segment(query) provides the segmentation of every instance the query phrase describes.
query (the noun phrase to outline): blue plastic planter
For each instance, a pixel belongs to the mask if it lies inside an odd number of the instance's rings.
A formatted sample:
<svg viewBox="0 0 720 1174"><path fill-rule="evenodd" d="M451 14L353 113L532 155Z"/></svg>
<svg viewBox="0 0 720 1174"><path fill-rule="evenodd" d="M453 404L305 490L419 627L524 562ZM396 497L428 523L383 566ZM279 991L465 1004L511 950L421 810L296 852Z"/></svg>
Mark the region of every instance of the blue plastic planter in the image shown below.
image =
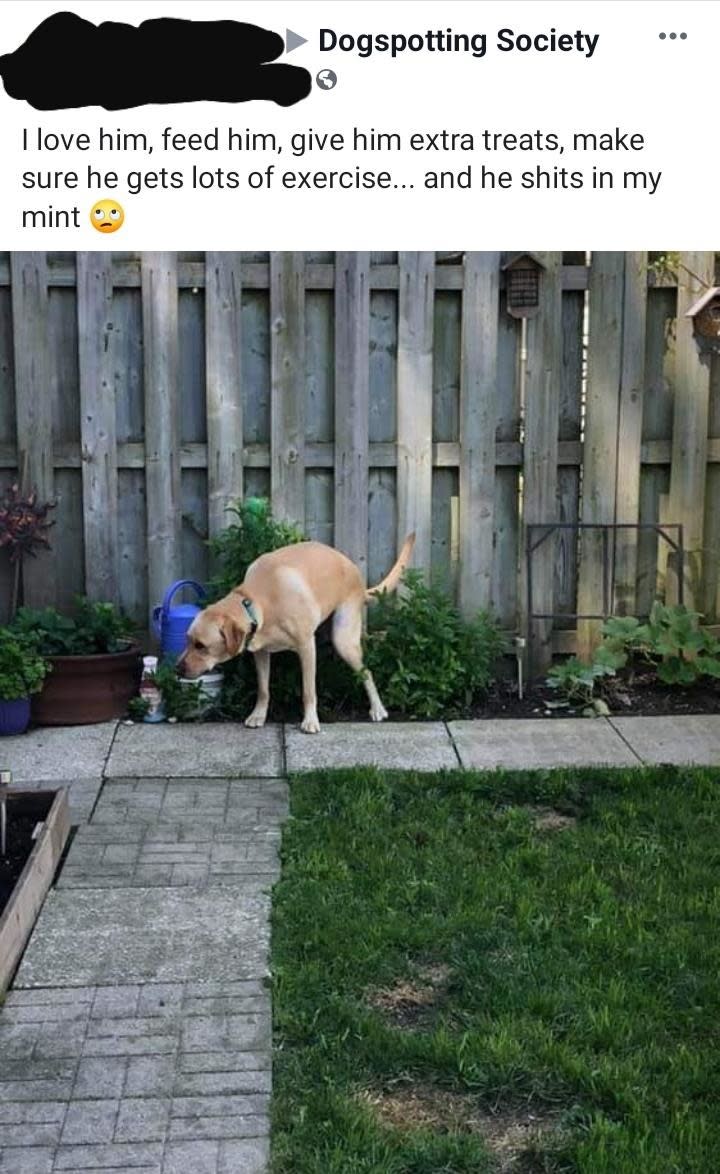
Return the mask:
<svg viewBox="0 0 720 1174"><path fill-rule="evenodd" d="M29 697L12 700L0 700L0 736L18 735L26 732L30 719L31 705Z"/></svg>

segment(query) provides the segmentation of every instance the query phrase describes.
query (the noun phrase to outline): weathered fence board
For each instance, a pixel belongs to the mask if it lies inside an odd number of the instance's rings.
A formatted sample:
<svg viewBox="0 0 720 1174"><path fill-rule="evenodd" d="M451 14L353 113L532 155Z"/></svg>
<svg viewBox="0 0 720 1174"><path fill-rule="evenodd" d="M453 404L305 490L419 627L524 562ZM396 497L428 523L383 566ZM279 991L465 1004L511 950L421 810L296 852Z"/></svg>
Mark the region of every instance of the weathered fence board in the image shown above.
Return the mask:
<svg viewBox="0 0 720 1174"><path fill-rule="evenodd" d="M142 267L145 413L145 461L147 524L148 584L150 606L162 600L166 588L178 574L181 563L181 492L179 454L180 431L178 381L178 317L177 256L172 253L148 253L143 255Z"/></svg>
<svg viewBox="0 0 720 1174"><path fill-rule="evenodd" d="M397 479L399 539L414 531L416 536L414 564L426 570L431 563L432 523L432 390L434 253L401 253L399 258L400 284L398 299L397 406Z"/></svg>
<svg viewBox="0 0 720 1174"><path fill-rule="evenodd" d="M15 386L15 378L13 356L13 322L10 289L0 289L0 448L8 453L15 452L16 445ZM15 576L14 569L7 558L0 558L0 622L4 622L9 615L12 604L13 586ZM17 469L8 468L5 475L8 483L12 482L17 475Z"/></svg>
<svg viewBox="0 0 720 1174"><path fill-rule="evenodd" d="M688 606L700 605L703 597L702 584L702 565L710 374L710 362L699 351L693 332L693 323L685 314L707 286L713 283L714 257L707 253L683 253L681 257L678 278L676 341L676 380L673 424L671 474L668 507L670 516L665 520L681 522L684 528L685 562L685 593Z"/></svg>
<svg viewBox="0 0 720 1174"><path fill-rule="evenodd" d="M206 299L210 291L206 290L178 290L177 305L178 339L178 379L177 390L180 444L205 443L207 439L207 416L205 398L197 391L204 385L207 370L206 347L206 318L205 311Z"/></svg>
<svg viewBox="0 0 720 1174"><path fill-rule="evenodd" d="M487 609L491 602L494 528L496 419L496 378L498 343L498 314L500 253L466 253L462 327L462 354L459 434L462 438L459 481L459 604L464 613L470 617L480 609Z"/></svg>
<svg viewBox="0 0 720 1174"><path fill-rule="evenodd" d="M615 505L615 522L635 524L639 523L639 510L645 357L647 285L647 253L627 253L625 260L622 351L618 409ZM635 615L637 610L637 535L630 530L618 530L615 537L615 610L618 614Z"/></svg>
<svg viewBox="0 0 720 1174"><path fill-rule="evenodd" d="M433 452L431 540L431 557L430 570L433 581L453 595L457 594L459 555L457 544L458 508L458 471L452 467L438 467L437 457L441 444L445 452L449 446L457 448L460 431L459 415L460 401L463 299L459 291L438 291L434 300L433 343L433 382L432 427L434 447Z"/></svg>
<svg viewBox="0 0 720 1174"><path fill-rule="evenodd" d="M558 520L685 521L699 550L691 567L696 602L714 622L720 605L720 358L700 353L683 309L694 292L687 274L649 271L643 254L544 256L540 314L525 329L527 362L521 363L522 325L506 312L505 276L491 254L224 254L0 255L0 466L6 484L15 476L29 443L25 481L58 498L52 557L27 567L26 601L70 603L75 590L116 598L140 621L175 577L209 575L207 538L226 522L225 505L241 494L273 496L276 513L301 524L309 535L346 548L375 583L387 572L407 529L417 528L415 562L469 608L489 602L507 630L526 632L525 523ZM595 593L602 580L597 559L579 570L577 536L568 530L534 560L534 607L560 614L533 631L540 671L554 651L589 647L573 621L583 593ZM642 614L670 584L665 549L651 530L617 541L616 607ZM0 609L7 615L13 575L0 551ZM705 282L714 277L712 253L682 259Z"/></svg>
<svg viewBox="0 0 720 1174"><path fill-rule="evenodd" d="M51 365L48 353L48 305L46 257L41 253L14 253L11 260L12 272L12 308L17 444L15 463L25 484L34 486L41 501L52 500L54 493L52 398L48 394ZM30 606L42 606L52 602L55 596L56 556L53 550L39 552L36 558L26 558L23 570L23 599Z"/></svg>
<svg viewBox="0 0 720 1174"><path fill-rule="evenodd" d="M368 548L369 380L369 253L338 253L336 262L335 313L335 450L334 459L335 481L334 541L336 546L356 562L365 577L367 573Z"/></svg>
<svg viewBox="0 0 720 1174"><path fill-rule="evenodd" d="M587 524L614 523L617 479L618 412L623 353L623 304L625 284L625 257L624 253L606 252L594 256L589 291L589 340L583 468L584 474L582 509L582 521ZM589 529L582 534L578 590L578 612L585 615L602 614L611 546L606 532ZM578 655L588 657L599 638L600 623L595 620L578 621Z"/></svg>
<svg viewBox="0 0 720 1174"><path fill-rule="evenodd" d="M702 610L705 615L720 616L720 469L717 465L709 464L707 469L705 537L705 564L703 568L703 576L705 591ZM709 447L714 439L720 438L720 362L715 362L711 367L708 419Z"/></svg>
<svg viewBox="0 0 720 1174"><path fill-rule="evenodd" d="M660 520L660 498L667 493L672 432L675 365L675 335L676 289L649 288L646 306L645 372L643 405L642 437L644 445L662 443L667 451L662 469L651 465L645 457L640 470L640 522L657 524ZM636 605L640 614L647 614L657 594L664 592L667 545L652 531L642 531L638 538L637 551Z"/></svg>
<svg viewBox="0 0 720 1174"><path fill-rule="evenodd" d="M539 256L545 268L542 278L542 296L540 311L527 321L527 359L524 412L523 510L526 524L540 524L558 520L557 490L558 432L562 354L561 281L561 256L555 252ZM532 613L550 614L554 609L554 564L552 539L547 539L534 556L532 571ZM549 664L552 656L552 623L546 619L532 620L525 615L531 644L532 662L539 670ZM523 609L527 611L527 583L524 564L521 569Z"/></svg>
<svg viewBox="0 0 720 1174"><path fill-rule="evenodd" d="M519 321L508 314L505 293L500 291L496 391L496 457L492 608L505 627L513 630L519 622L519 593L523 585L518 572L520 549L520 509L521 419L522 415L520 365L521 331ZM513 453L508 467L503 467L506 453Z"/></svg>
<svg viewBox="0 0 720 1174"><path fill-rule="evenodd" d="M208 528L210 536L214 536L228 523L226 509L232 501L243 496L243 424L241 346L242 330L242 296L240 260L236 253L207 253L205 305L206 353L207 472Z"/></svg>
<svg viewBox="0 0 720 1174"><path fill-rule="evenodd" d="M77 253L77 301L80 422L82 457L82 491L81 506L85 560L85 587L90 597L119 603L117 506L118 502L116 410L112 384L113 300L111 255L107 253Z"/></svg>
<svg viewBox="0 0 720 1174"><path fill-rule="evenodd" d="M305 514L305 388L304 254L296 253L272 254L270 298L271 336L271 489L274 508L279 518L294 521L304 528Z"/></svg>
<svg viewBox="0 0 720 1174"><path fill-rule="evenodd" d="M585 291L567 291L562 298L562 357L558 432L560 447L565 442L577 443L581 440L583 404ZM577 535L571 531L562 530L557 533L554 545L555 597L555 612L571 615L576 611L578 548ZM578 519L580 507L580 464L564 465L560 462L557 475L558 516L560 521L571 523ZM574 624L574 620L556 620L556 627Z"/></svg>
<svg viewBox="0 0 720 1174"><path fill-rule="evenodd" d="M141 441L144 433L144 376L142 302L140 291L114 288L112 312L113 332L113 342L111 354L113 370L113 392L116 414L116 436L119 445Z"/></svg>

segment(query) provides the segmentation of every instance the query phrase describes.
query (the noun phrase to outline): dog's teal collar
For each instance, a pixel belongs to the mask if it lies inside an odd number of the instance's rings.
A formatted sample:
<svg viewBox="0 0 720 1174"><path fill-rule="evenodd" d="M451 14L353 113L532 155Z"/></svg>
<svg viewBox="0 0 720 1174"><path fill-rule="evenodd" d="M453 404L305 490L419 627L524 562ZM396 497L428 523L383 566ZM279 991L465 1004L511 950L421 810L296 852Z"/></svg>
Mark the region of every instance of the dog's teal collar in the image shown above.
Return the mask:
<svg viewBox="0 0 720 1174"><path fill-rule="evenodd" d="M250 639L254 635L259 623L258 616L253 603L249 598L242 598L242 605L251 622L252 627L250 635Z"/></svg>

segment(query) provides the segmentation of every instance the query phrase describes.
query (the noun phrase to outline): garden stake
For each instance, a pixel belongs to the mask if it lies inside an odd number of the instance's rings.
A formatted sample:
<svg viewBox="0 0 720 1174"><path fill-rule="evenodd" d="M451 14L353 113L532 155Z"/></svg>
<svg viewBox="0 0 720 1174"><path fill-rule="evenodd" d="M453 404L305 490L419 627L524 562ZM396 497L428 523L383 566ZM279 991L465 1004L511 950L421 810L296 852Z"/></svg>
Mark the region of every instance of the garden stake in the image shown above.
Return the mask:
<svg viewBox="0 0 720 1174"><path fill-rule="evenodd" d="M0 772L0 855L5 858L6 852L7 824L7 792L12 780L12 773L8 770L4 770Z"/></svg>
<svg viewBox="0 0 720 1174"><path fill-rule="evenodd" d="M523 664L523 659L526 646L526 640L522 637L515 637L514 641L516 653L518 688L518 699L522 701L524 697Z"/></svg>

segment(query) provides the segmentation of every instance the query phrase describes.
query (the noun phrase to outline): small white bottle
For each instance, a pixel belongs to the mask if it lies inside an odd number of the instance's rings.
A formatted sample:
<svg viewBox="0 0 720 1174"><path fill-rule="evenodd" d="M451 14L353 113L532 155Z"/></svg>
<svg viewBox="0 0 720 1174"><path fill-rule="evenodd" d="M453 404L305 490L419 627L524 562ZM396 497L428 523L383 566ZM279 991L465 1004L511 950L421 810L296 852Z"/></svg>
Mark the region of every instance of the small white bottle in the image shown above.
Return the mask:
<svg viewBox="0 0 720 1174"><path fill-rule="evenodd" d="M154 656L144 656L143 661L143 668L139 691L140 697L146 701L148 705L147 713L142 717L144 722L152 723L164 721L166 716L163 708L161 691L156 684L154 678L158 664L158 658Z"/></svg>

